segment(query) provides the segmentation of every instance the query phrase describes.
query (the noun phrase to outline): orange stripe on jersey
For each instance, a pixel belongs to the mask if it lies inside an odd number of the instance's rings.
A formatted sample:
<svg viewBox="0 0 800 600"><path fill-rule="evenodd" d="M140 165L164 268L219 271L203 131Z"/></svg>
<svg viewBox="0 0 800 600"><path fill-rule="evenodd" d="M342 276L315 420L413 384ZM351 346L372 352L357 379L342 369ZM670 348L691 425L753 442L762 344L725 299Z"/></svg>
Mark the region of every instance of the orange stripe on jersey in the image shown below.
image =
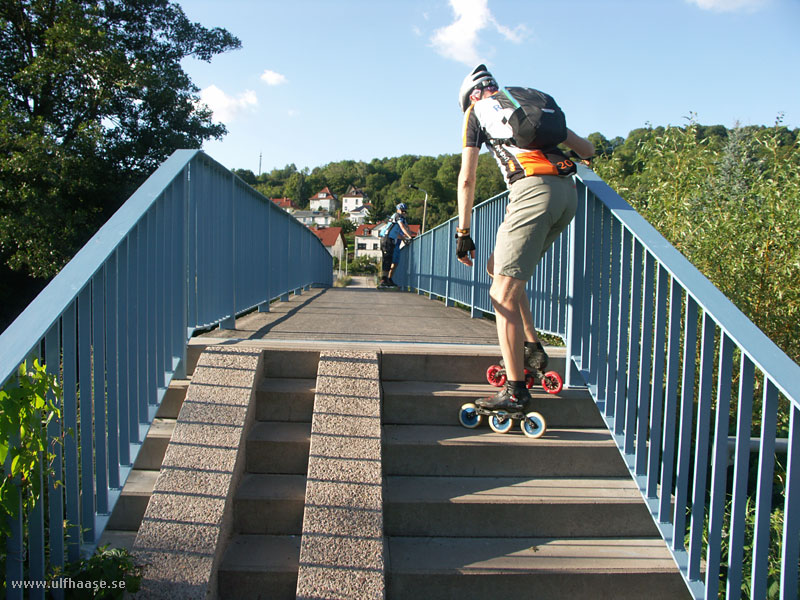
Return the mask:
<svg viewBox="0 0 800 600"><path fill-rule="evenodd" d="M532 151L522 152L516 155L516 158L525 172L526 176L541 175L558 175L557 169L545 156L540 150L534 150Z"/></svg>
<svg viewBox="0 0 800 600"><path fill-rule="evenodd" d="M467 126L471 112L472 112L474 104L470 104L470 105L465 112L464 117L462 132L462 148L466 148Z"/></svg>

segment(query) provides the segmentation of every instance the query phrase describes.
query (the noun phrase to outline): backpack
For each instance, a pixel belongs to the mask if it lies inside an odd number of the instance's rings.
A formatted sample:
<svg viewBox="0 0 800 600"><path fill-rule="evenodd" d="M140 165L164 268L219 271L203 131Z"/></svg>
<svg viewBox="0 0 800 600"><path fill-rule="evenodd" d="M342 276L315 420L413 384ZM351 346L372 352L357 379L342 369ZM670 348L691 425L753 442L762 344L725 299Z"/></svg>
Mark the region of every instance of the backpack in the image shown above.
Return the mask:
<svg viewBox="0 0 800 600"><path fill-rule="evenodd" d="M383 225L382 225L378 232L378 237L381 238L385 237L389 232L395 223L392 217Z"/></svg>
<svg viewBox="0 0 800 600"><path fill-rule="evenodd" d="M565 115L552 97L545 93L531 88L515 87L508 87L502 89L495 97L501 107L514 109L511 115L503 119L503 123L509 125L513 133L512 138L496 141L509 143L519 148L528 149L552 149L567 138L567 131Z"/></svg>

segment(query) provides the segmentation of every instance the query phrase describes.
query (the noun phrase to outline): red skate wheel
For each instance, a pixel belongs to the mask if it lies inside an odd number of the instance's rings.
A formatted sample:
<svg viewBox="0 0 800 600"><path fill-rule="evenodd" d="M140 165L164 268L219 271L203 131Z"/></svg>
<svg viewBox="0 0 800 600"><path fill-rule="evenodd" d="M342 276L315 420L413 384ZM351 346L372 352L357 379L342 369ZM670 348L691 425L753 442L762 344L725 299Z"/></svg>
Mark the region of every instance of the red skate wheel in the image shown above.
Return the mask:
<svg viewBox="0 0 800 600"><path fill-rule="evenodd" d="M542 387L547 393L556 394L562 390L563 386L563 381L560 375L554 371L546 372L542 379Z"/></svg>
<svg viewBox="0 0 800 600"><path fill-rule="evenodd" d="M498 365L492 365L487 369L486 376L488 383L496 387L502 387L506 382L506 377L505 370Z"/></svg>
<svg viewBox="0 0 800 600"><path fill-rule="evenodd" d="M531 372L526 369L525 370L525 380L526 388L529 389L533 388L535 384L535 380L534 376Z"/></svg>

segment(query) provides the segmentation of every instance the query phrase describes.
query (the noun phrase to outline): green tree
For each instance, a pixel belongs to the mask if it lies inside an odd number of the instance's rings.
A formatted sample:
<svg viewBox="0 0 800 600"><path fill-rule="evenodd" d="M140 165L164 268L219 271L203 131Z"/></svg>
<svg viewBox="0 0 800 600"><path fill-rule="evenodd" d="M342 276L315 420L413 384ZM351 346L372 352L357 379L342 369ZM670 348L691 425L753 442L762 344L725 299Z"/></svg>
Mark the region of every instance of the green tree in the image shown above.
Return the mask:
<svg viewBox="0 0 800 600"><path fill-rule="evenodd" d="M224 126L213 123L209 109L197 106L198 90L180 66L186 56L208 61L216 54L241 46L239 40L221 28L208 29L187 19L180 6L167 0L3 0L0 4L0 166L0 258L10 266L42 278L52 277L141 181L176 148L199 148L203 140L220 138L225 132Z"/></svg>
<svg viewBox="0 0 800 600"><path fill-rule="evenodd" d="M342 217L331 222L332 227L342 227L342 233L345 235L349 234L355 231L356 225L346 217Z"/></svg>
<svg viewBox="0 0 800 600"><path fill-rule="evenodd" d="M795 361L800 361L800 219L800 141L797 133L780 126L735 128L724 132L718 126L704 127L691 121L687 126L637 130L609 156L596 159L593 165L597 172L726 295L749 318Z"/></svg>

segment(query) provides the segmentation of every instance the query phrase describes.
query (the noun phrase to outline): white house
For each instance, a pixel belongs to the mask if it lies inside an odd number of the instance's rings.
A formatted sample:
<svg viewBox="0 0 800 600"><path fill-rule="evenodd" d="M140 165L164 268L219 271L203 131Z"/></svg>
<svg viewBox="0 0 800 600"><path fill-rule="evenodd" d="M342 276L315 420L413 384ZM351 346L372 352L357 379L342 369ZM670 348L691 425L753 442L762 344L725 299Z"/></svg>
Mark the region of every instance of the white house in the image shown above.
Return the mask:
<svg viewBox="0 0 800 600"><path fill-rule="evenodd" d="M355 209L348 211L348 219L356 225L360 225L364 223L367 217L369 212L370 206L369 204L364 204Z"/></svg>
<svg viewBox="0 0 800 600"><path fill-rule="evenodd" d="M356 187L350 184L347 191L342 197L342 208L343 212L351 213L363 205L367 202L367 198L362 189Z"/></svg>
<svg viewBox="0 0 800 600"><path fill-rule="evenodd" d="M332 215L326 211L296 210L291 214L299 221L309 227L318 226L327 227L334 220Z"/></svg>
<svg viewBox="0 0 800 600"><path fill-rule="evenodd" d="M310 198L310 211L327 211L333 214L338 210L338 201L335 195L334 195L327 186Z"/></svg>
<svg viewBox="0 0 800 600"><path fill-rule="evenodd" d="M378 236L378 232L382 223L376 224L363 224L358 226L354 233L354 258L361 256L366 256L381 259L380 241Z"/></svg>

